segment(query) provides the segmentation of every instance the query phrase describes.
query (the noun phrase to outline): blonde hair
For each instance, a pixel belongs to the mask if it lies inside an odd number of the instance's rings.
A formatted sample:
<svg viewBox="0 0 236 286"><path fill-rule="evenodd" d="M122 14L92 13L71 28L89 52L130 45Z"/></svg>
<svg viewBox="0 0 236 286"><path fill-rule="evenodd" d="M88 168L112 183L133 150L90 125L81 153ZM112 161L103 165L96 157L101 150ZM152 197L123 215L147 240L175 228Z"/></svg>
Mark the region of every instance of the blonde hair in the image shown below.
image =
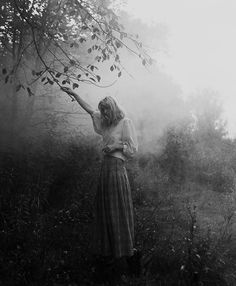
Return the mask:
<svg viewBox="0 0 236 286"><path fill-rule="evenodd" d="M125 117L125 115L123 111L118 104L114 98L110 96L107 96L99 102L98 107L102 115L102 124L104 127L108 127L117 125L119 121ZM103 115L103 110L106 109L107 111L107 115L105 118Z"/></svg>

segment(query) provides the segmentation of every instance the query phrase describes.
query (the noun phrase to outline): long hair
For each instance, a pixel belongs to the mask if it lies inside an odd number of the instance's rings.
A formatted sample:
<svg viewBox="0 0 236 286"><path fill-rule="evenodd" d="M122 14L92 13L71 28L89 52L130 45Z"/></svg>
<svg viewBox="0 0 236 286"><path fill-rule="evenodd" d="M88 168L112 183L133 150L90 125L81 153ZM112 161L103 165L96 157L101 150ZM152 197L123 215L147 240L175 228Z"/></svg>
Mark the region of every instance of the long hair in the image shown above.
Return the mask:
<svg viewBox="0 0 236 286"><path fill-rule="evenodd" d="M125 117L125 115L123 111L119 106L114 98L110 96L108 96L106 97L100 101L98 107L101 113L102 117L102 124L104 127L108 127L117 125L119 121Z"/></svg>

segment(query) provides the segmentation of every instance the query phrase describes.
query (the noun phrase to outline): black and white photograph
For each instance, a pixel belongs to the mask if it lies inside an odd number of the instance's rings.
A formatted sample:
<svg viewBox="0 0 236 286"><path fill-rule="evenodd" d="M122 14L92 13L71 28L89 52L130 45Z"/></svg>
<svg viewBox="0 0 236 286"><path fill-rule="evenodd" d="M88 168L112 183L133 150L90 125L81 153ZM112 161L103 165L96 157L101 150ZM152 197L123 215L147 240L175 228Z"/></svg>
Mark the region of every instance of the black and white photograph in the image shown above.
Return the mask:
<svg viewBox="0 0 236 286"><path fill-rule="evenodd" d="M236 0L0 0L0 286L236 286L236 11Z"/></svg>

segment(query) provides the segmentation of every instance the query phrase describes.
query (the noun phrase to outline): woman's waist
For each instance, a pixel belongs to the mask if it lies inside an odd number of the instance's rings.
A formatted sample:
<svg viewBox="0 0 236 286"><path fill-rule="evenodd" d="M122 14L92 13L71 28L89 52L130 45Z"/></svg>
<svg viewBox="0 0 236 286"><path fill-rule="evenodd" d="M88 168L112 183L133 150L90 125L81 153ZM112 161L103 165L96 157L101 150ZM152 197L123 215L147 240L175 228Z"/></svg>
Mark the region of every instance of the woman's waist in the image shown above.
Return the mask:
<svg viewBox="0 0 236 286"><path fill-rule="evenodd" d="M113 152L104 154L104 159L108 159L108 160L113 158L122 160L123 162L127 160L126 159L122 151L115 151Z"/></svg>
<svg viewBox="0 0 236 286"><path fill-rule="evenodd" d="M111 164L115 164L120 163L118 164L124 165L126 160L125 161L125 157L124 157L121 152L112 152L114 153L104 154L103 158L103 162L106 163Z"/></svg>

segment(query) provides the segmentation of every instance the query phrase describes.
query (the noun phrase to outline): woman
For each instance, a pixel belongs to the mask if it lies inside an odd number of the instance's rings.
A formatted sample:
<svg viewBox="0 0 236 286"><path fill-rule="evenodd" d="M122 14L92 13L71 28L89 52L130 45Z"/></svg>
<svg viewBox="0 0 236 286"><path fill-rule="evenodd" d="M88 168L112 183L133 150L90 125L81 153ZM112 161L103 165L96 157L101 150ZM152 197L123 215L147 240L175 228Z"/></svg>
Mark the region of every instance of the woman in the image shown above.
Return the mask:
<svg viewBox="0 0 236 286"><path fill-rule="evenodd" d="M103 160L101 168L99 181L95 201L95 230L93 234L94 240L93 247L96 254L108 259L112 259L116 261L122 261L123 266L124 259L132 257L134 253L134 230L133 209L130 186L125 166L125 161L133 156L137 151L138 145L134 127L130 119L127 118L114 99L109 96L100 101L98 106L98 110L94 110L91 106L69 88L62 86L62 90L72 96L78 102L81 107L91 115L95 132L99 133L103 138Z"/></svg>

